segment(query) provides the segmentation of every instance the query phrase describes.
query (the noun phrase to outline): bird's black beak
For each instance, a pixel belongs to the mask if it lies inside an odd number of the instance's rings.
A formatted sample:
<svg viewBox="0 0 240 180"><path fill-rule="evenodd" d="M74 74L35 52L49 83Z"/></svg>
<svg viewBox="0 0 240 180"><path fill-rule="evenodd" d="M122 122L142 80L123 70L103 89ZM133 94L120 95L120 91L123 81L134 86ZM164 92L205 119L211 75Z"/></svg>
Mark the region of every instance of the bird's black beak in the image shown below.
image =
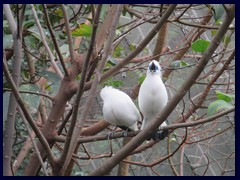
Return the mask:
<svg viewBox="0 0 240 180"><path fill-rule="evenodd" d="M154 61L149 67L150 72L155 72L159 69L158 68L155 64Z"/></svg>

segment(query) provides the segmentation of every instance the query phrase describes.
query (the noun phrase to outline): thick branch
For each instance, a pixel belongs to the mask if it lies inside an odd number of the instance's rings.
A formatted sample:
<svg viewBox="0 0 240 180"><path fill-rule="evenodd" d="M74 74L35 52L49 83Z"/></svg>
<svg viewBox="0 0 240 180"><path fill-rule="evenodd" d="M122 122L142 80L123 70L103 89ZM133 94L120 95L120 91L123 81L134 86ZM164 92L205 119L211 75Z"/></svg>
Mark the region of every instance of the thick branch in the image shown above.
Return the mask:
<svg viewBox="0 0 240 180"><path fill-rule="evenodd" d="M76 141L81 131L85 120L93 99L95 97L94 95L98 85L100 81L100 79L102 72L107 60L108 56L111 51L111 46L115 33L116 28L121 11L122 11L123 5L117 5L117 9L116 12L114 12L112 25L110 30L109 31L109 36L106 42L104 50L104 53L102 57L101 62L98 67L97 69L95 78L92 86L90 90L89 95L87 99L86 103L82 111L80 118L77 123L74 130L70 145L69 150L69 152L63 167L62 172L65 170L70 160L76 146Z"/></svg>
<svg viewBox="0 0 240 180"><path fill-rule="evenodd" d="M83 93L84 86L86 78L88 68L91 56L93 51L93 47L95 42L95 38L97 30L99 18L101 10L102 5L98 5L98 6L95 18L94 19L93 26L93 30L91 40L83 67L82 72L81 80L79 84L78 93L77 91L75 102L73 106L73 110L71 122L70 127L67 134L67 140L64 147L63 153L60 159L59 160L59 165L63 164L67 156L69 149L70 143L74 128L76 124L79 106L80 100Z"/></svg>
<svg viewBox="0 0 240 180"><path fill-rule="evenodd" d="M23 14L22 10L21 17L18 13L17 15L19 18L19 15L21 19L18 18L19 22L17 27L17 25L12 14L9 4L3 4L5 15L7 19L11 33L13 37L14 53L12 72L12 79L11 79L18 89L20 76L21 67L22 51L21 52L22 44L22 28ZM15 95L11 93L8 106L7 118L6 123L6 130L4 136L4 150L3 154L4 158L3 163L3 174L6 175L12 175L11 168L11 161L13 138L15 120L15 116L16 112L17 102L14 96ZM4 63L6 59L5 53L4 51ZM10 77L10 72L9 75Z"/></svg>
<svg viewBox="0 0 240 180"><path fill-rule="evenodd" d="M51 152L49 145L47 141L43 135L41 131L40 131L35 123L35 122L32 118L32 117L28 111L28 110L25 105L23 100L22 99L19 92L18 93L18 89L13 80L11 77L10 73L8 69L6 59L4 59L3 64L4 69L4 73L6 77L6 78L10 84L11 87L14 95L16 99L24 114L24 115L28 122L31 126L39 140L45 149L48 155L50 163L53 164L54 162L54 158L52 153Z"/></svg>

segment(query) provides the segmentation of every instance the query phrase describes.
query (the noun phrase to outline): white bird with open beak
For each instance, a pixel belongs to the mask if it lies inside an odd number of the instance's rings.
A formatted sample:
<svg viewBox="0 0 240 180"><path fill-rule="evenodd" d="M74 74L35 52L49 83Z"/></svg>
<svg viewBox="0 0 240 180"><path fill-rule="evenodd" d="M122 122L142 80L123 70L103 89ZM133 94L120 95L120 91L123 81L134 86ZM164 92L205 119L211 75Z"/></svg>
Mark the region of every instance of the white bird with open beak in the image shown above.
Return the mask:
<svg viewBox="0 0 240 180"><path fill-rule="evenodd" d="M137 121L141 121L141 116L139 112L139 111L130 97L125 93L121 91L110 86L106 86L101 90L100 95L103 100L103 115L106 121L113 125L117 126L123 129L124 130L131 129L129 130L137 131L138 130Z"/></svg>
<svg viewBox="0 0 240 180"><path fill-rule="evenodd" d="M138 101L140 110L142 113L144 118L142 123L141 130L145 128L149 123L152 120L159 114L166 105L168 101L168 96L166 88L162 80L161 66L159 64L156 60L152 60L149 64L147 72L147 75L140 88L139 92ZM166 124L164 121L161 126L165 126Z"/></svg>

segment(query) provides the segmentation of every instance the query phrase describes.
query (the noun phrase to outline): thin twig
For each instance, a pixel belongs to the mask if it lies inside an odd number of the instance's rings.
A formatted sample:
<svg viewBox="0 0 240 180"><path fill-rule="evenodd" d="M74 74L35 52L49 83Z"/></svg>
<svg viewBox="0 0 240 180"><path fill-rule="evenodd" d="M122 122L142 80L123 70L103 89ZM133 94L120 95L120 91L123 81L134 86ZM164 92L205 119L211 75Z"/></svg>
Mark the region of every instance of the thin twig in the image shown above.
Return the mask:
<svg viewBox="0 0 240 180"><path fill-rule="evenodd" d="M171 155L168 159L170 166L172 170L175 175L175 176L179 176L179 174L176 169L174 165L172 160L172 156ZM168 139L168 146L167 151L168 149L168 154L171 154L171 144L170 146L171 139L169 134Z"/></svg>
<svg viewBox="0 0 240 180"><path fill-rule="evenodd" d="M59 59L65 73L65 76L68 77L69 77L69 73L66 67L63 57L61 52L57 41L53 30L50 22L49 16L47 12L47 9L46 4L41 5L43 6L44 14L46 18L47 24L51 37L53 41L54 46L58 55Z"/></svg>
<svg viewBox="0 0 240 180"><path fill-rule="evenodd" d="M73 17L70 18L69 21L70 22L74 20L75 19L76 21L76 18L80 13L82 9L83 5L81 4L77 12L78 13L74 13ZM57 25L52 28L55 29L59 27L61 27L65 25L65 22L62 23ZM60 5L59 4L59 6L60 6Z"/></svg>
<svg viewBox="0 0 240 180"><path fill-rule="evenodd" d="M186 146L182 145L180 153L180 165L179 163L180 169L179 167L180 171L179 169L180 173L180 177L181 176L185 175L182 173L184 172L183 169L183 163L184 153L185 147Z"/></svg>
<svg viewBox="0 0 240 180"><path fill-rule="evenodd" d="M52 102L53 100L53 98L51 96L41 93L30 91L19 90L19 93L22 93L33 94L41 96L43 96L50 99ZM12 89L4 88L3 87L3 91L12 91Z"/></svg>
<svg viewBox="0 0 240 180"><path fill-rule="evenodd" d="M174 20L170 20L170 22L176 22L187 26L199 28L208 29L213 29L217 30L221 27L219 26L209 25L205 25L192 23L186 22L179 19L176 20L175 18ZM235 26L230 26L229 25L228 30L234 30L235 28Z"/></svg>
<svg viewBox="0 0 240 180"><path fill-rule="evenodd" d="M143 40L143 41L139 43L139 44L134 51L131 52L123 61L119 63L111 69L104 74L103 75L101 81L105 80L106 79L110 76L115 74L117 72L123 67L127 64L143 50L144 48L152 39L158 32L159 30L160 29L171 14L176 6L176 4L172 5L171 4L170 8L166 11L162 17Z"/></svg>
<svg viewBox="0 0 240 180"><path fill-rule="evenodd" d="M71 33L70 25L69 24L69 20L66 8L64 4L61 5L64 17L66 29L68 38L69 49L71 58L71 59L72 64L75 60L74 52L73 41Z"/></svg>
<svg viewBox="0 0 240 180"><path fill-rule="evenodd" d="M213 121L216 119L232 112L236 109L235 108L231 108L231 109L218 113L212 116L195 121L183 123L178 123L170 125L163 126L162 129L165 130L175 130L179 128L190 127L195 126L209 122ZM78 138L77 142L80 143L94 142L103 140L112 139L122 138L125 137L122 133L123 132L116 132L118 133L114 133L114 137L109 137L106 135L97 135L93 136L83 137ZM55 136L54 139L55 141L60 142L65 142L66 140L66 138L62 136ZM137 135L137 134L141 132L142 131L130 131L132 132L128 132L128 137L132 137Z"/></svg>
<svg viewBox="0 0 240 180"><path fill-rule="evenodd" d="M47 43L46 38L44 34L43 30L39 21L39 18L37 16L36 11L33 4L31 4L31 6L34 18L36 23L39 30L40 35L45 48L46 48L48 54L52 65L54 70L55 70L57 74L60 78L61 79L63 79L63 75L61 71L58 67L55 61L55 59Z"/></svg>
<svg viewBox="0 0 240 180"><path fill-rule="evenodd" d="M34 148L36 152L38 158L40 162L45 176L48 176L47 169L46 171L46 166L45 166L39 151L37 146L34 140L31 135L31 131L29 127L28 128L28 124L23 112L21 108L19 107L18 109L22 118L23 121L28 133L31 140Z"/></svg>
<svg viewBox="0 0 240 180"><path fill-rule="evenodd" d="M10 73L8 68L6 59L4 57L3 65L4 73L6 78L10 85L12 89L12 91L17 101L23 112L25 117L38 138L42 145L44 147L49 159L50 164L54 165L55 160L48 143L47 141L40 130L38 128L36 124L25 105L24 102L21 97L19 91L18 93L18 89L15 84L12 78L11 77Z"/></svg>
<svg viewBox="0 0 240 180"><path fill-rule="evenodd" d="M168 155L156 160L155 160L152 162L148 164L144 164L139 162L127 161L123 160L123 161L128 163L131 164L138 165L146 167L152 167L159 164L175 154L184 144L187 138L188 134L187 127L185 128L185 132L186 132L183 140L182 141L174 151L170 154L168 154Z"/></svg>

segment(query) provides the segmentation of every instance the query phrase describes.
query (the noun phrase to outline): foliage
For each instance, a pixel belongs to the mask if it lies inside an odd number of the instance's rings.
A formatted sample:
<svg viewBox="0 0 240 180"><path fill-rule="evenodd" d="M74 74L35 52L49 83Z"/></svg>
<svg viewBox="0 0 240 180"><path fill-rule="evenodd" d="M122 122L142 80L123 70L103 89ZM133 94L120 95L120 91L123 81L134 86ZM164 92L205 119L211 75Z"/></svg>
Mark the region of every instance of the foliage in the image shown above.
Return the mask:
<svg viewBox="0 0 240 180"><path fill-rule="evenodd" d="M220 99L221 100L217 100L211 103L210 104L208 107L208 116L210 116L217 113L222 111L225 110L232 108L233 106L225 101Z"/></svg>
<svg viewBox="0 0 240 180"><path fill-rule="evenodd" d="M210 42L202 39L199 39L194 42L193 43L191 47L192 47L192 50L196 51L194 52L199 52L204 53L210 44Z"/></svg>
<svg viewBox="0 0 240 180"><path fill-rule="evenodd" d="M92 26L90 25L83 24L79 24L78 27L73 30L72 33L73 36L83 36L90 37L92 33Z"/></svg>

